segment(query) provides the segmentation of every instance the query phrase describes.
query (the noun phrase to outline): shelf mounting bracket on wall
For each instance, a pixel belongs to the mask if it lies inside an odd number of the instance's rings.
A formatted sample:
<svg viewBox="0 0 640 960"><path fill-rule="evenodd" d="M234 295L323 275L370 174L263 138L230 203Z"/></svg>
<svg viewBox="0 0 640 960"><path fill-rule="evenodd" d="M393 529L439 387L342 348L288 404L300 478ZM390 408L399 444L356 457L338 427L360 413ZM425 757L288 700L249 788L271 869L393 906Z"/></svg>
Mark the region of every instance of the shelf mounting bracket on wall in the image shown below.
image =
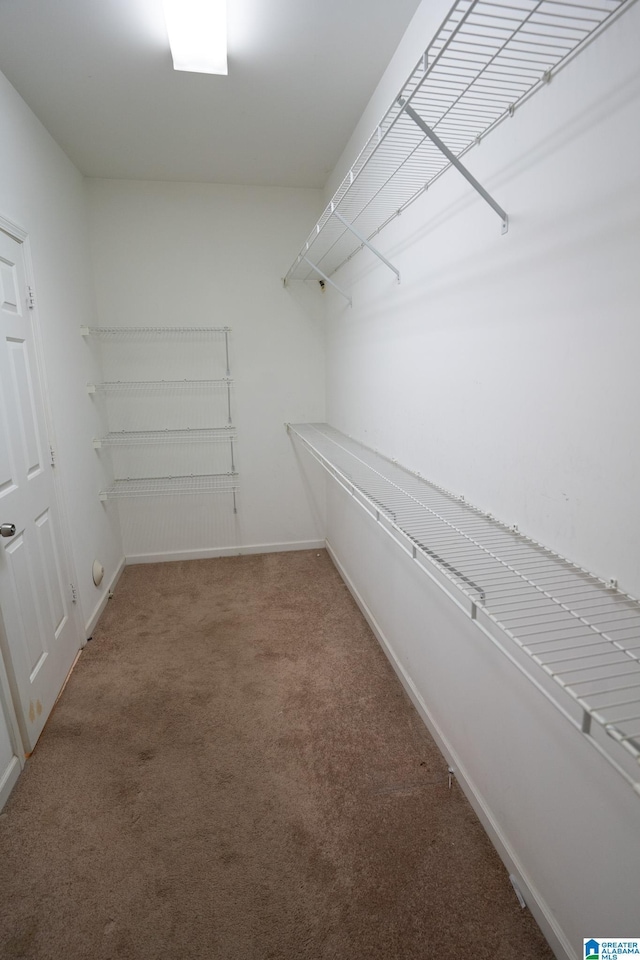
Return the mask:
<svg viewBox="0 0 640 960"><path fill-rule="evenodd" d="M502 221L502 233L505 234L508 230L508 215L468 170L412 107L403 98L398 98L398 103L404 111L425 134L437 148L446 158L462 175L478 193L492 208L500 217Z"/></svg>
<svg viewBox="0 0 640 960"><path fill-rule="evenodd" d="M342 222L348 230L352 232L359 241L365 246L372 251L375 256L379 259L396 275L398 283L400 283L400 273L398 269L391 264L389 260L359 231L350 223L337 211L333 202L331 202L331 213Z"/></svg>
<svg viewBox="0 0 640 960"><path fill-rule="evenodd" d="M307 257L305 255L301 255L300 259L304 260L316 273L320 275L324 282L328 283L347 300L350 306L352 306L352 298L346 293L318 267ZM286 286L286 279L285 284Z"/></svg>

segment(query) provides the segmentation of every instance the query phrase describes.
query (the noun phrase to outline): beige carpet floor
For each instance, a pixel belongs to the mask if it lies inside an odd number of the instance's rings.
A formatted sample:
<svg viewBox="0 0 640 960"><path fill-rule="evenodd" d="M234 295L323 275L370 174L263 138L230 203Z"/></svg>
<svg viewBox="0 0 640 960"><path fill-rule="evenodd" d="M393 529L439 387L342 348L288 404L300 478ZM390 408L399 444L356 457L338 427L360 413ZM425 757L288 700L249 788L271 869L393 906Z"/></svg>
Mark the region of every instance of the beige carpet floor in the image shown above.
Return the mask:
<svg viewBox="0 0 640 960"><path fill-rule="evenodd" d="M543 960L553 957L528 911L520 910L504 869L456 783L449 790L447 768L324 550L130 567L125 572L0 820L0 939L2 956L59 960L191 960L462 960Z"/></svg>

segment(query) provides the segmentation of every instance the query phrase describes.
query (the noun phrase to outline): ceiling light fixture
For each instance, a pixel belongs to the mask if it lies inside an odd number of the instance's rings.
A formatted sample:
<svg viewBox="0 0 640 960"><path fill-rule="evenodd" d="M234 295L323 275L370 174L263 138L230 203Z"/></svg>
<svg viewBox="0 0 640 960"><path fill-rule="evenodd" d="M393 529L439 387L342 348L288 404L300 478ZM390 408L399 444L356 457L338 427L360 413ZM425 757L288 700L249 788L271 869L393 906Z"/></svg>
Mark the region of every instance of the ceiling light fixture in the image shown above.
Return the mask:
<svg viewBox="0 0 640 960"><path fill-rule="evenodd" d="M227 75L227 31L226 0L163 0L168 35L175 70L192 72Z"/></svg>

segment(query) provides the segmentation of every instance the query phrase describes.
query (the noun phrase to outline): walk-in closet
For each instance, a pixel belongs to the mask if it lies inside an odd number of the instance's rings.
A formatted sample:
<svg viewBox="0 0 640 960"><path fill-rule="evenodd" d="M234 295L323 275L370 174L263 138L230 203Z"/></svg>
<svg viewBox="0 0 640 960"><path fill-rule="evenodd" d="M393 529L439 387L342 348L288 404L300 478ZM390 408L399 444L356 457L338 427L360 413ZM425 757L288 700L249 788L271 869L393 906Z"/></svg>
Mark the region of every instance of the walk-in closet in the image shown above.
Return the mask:
<svg viewBox="0 0 640 960"><path fill-rule="evenodd" d="M222 958L232 960L556 957L567 960L640 954L640 566L638 553L640 221L640 7L634 0L307 0L105 1L3 0L0 9L0 942L8 957ZM173 33L179 17L200 7L199 51L190 60Z"/></svg>

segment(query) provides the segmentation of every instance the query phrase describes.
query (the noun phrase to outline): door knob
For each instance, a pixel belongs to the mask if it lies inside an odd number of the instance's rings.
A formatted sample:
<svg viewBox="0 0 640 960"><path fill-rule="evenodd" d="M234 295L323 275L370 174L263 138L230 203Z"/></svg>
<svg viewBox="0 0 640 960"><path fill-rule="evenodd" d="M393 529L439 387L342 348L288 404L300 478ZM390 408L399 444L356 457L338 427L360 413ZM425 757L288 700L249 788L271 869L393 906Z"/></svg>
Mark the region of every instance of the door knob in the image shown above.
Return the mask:
<svg viewBox="0 0 640 960"><path fill-rule="evenodd" d="M11 523L2 523L0 526L0 536L7 538L13 537L16 533L16 529L15 524Z"/></svg>

